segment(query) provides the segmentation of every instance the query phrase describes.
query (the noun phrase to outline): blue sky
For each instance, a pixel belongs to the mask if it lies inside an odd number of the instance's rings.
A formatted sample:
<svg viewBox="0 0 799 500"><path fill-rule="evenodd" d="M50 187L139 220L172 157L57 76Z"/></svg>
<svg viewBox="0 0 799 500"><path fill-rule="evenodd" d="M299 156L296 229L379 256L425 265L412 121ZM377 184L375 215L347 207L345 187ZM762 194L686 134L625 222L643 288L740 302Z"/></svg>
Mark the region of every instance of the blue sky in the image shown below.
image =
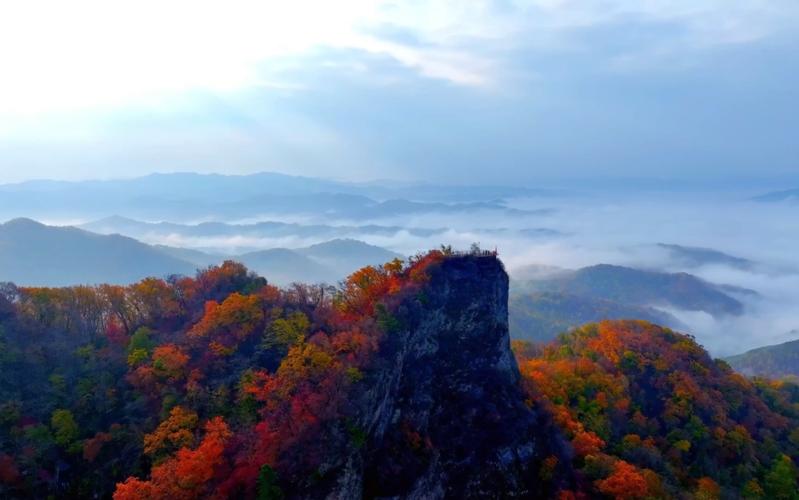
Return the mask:
<svg viewBox="0 0 799 500"><path fill-rule="evenodd" d="M357 180L388 178L438 181L510 183L605 177L712 179L785 177L799 172L799 3L794 0L584 0L379 2L375 1L308 2L138 2L127 4L79 0L75 2L29 2L0 6L0 182L46 177L68 179L131 176L157 171L188 171L242 173L265 170Z"/></svg>

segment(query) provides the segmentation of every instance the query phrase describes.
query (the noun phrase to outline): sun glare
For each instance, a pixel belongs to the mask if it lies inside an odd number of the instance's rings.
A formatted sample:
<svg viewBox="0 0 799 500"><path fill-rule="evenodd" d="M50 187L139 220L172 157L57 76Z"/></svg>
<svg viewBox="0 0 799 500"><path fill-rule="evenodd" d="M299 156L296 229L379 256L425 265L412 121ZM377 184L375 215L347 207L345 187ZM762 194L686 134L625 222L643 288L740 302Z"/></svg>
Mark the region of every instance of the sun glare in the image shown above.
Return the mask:
<svg viewBox="0 0 799 500"><path fill-rule="evenodd" d="M220 3L185 1L124 3L99 1L73 2L13 2L0 7L0 62L3 76L0 80L0 114L33 115L48 112L71 111L118 105L134 100L197 89L226 92L257 84L268 74L270 60L306 52L319 45L346 46L354 39L356 25L370 13L370 2L257 2L239 1Z"/></svg>

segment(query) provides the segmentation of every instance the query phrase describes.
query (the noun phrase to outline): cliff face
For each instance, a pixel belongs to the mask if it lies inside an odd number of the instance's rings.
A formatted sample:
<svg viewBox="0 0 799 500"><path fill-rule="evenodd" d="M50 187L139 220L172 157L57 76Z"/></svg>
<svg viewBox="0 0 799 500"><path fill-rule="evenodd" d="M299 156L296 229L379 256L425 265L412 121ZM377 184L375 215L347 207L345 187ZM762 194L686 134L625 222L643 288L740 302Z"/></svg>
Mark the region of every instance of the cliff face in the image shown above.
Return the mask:
<svg viewBox="0 0 799 500"><path fill-rule="evenodd" d="M559 434L546 418L527 407L518 385L520 374L510 348L507 317L508 277L496 257L469 257L448 258L429 269L430 279L420 290L390 308L389 329L375 364L353 400L353 427L363 439L339 465L330 464L332 480L318 486L311 496L325 494L330 498L388 497L413 498L541 497L551 493L551 484L540 480L541 461L555 454L563 464L570 462Z"/></svg>

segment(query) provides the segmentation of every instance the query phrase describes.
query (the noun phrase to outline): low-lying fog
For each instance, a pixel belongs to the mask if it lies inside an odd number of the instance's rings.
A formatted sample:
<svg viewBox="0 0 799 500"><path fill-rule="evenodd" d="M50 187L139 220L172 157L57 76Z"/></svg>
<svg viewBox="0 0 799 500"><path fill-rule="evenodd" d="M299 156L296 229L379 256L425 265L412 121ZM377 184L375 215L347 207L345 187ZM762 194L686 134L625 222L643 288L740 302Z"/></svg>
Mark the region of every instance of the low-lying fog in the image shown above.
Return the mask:
<svg viewBox="0 0 799 500"><path fill-rule="evenodd" d="M533 264L573 268L605 263L672 272L685 271L715 283L728 284L755 290L760 296L736 297L747 305L745 316L716 319L707 314L674 310L668 311L690 327L690 332L715 355L735 354L754 347L790 340L797 335L789 333L799 327L799 205L748 201L747 194L670 193L602 195L591 194L509 200L508 206L521 211L481 210L460 214L430 214L374 219L366 214L356 220L314 218L313 224L359 226L370 224L401 227L406 229L365 233L350 230L345 235L407 255L444 244L465 248L477 241L485 248L497 248L513 278L520 269ZM185 247L231 255L251 250L278 247L300 247L331 239L327 236L281 234L277 237L250 234L201 236L155 231L136 236L148 243ZM658 243L709 248L746 260L746 266L723 261L698 263L677 258ZM238 224L265 221L306 223L301 217L273 216L267 214L245 220L223 221ZM441 229L430 236L412 233L413 228Z"/></svg>

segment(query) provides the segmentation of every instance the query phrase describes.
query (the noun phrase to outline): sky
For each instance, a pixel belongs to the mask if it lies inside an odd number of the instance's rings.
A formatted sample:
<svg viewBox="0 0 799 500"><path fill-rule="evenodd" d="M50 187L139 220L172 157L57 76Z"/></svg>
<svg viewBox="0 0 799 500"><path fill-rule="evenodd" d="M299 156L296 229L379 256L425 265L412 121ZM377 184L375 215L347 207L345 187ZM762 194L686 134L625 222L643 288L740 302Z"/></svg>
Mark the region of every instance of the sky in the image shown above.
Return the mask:
<svg viewBox="0 0 799 500"><path fill-rule="evenodd" d="M155 172L184 171L235 173L270 171L352 180L393 179L467 183L517 183L592 178L683 179L704 181L788 177L799 173L799 3L795 0L684 0L378 1L147 1L33 1L0 3L0 183L37 178L71 179L129 177Z"/></svg>

